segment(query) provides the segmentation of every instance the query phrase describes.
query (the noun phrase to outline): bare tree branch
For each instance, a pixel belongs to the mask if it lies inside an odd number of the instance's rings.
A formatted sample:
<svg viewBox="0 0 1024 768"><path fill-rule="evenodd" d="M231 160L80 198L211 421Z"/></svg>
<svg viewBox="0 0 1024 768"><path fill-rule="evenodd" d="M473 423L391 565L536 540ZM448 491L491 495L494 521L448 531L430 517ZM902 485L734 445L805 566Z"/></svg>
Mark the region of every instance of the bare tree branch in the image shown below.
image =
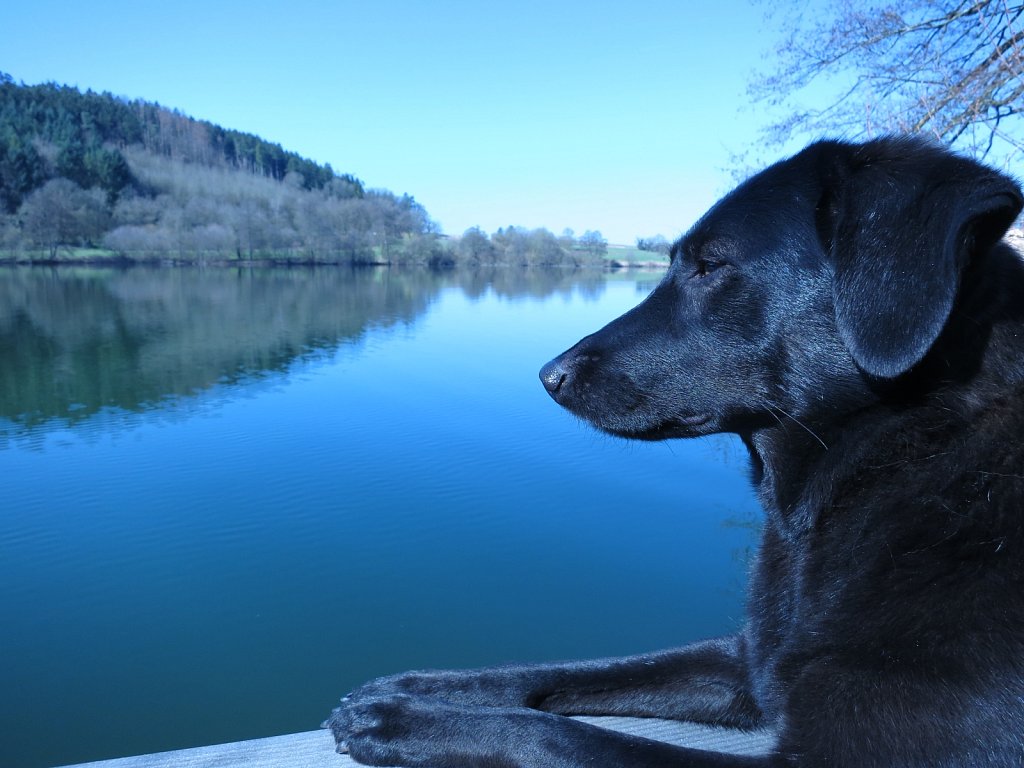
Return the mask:
<svg viewBox="0 0 1024 768"><path fill-rule="evenodd" d="M904 130L928 133L977 156L1000 155L1004 165L1024 157L1024 124L1019 117L1024 109L1024 2L1001 0L836 0L827 16L808 19L795 0L783 5L774 4L774 13L786 13L788 32L774 51L775 67L749 83L752 100L780 109L784 116L764 129L769 144L779 145L800 134L840 133L852 137L866 137L882 131ZM817 103L813 109L801 102L809 96Z"/></svg>

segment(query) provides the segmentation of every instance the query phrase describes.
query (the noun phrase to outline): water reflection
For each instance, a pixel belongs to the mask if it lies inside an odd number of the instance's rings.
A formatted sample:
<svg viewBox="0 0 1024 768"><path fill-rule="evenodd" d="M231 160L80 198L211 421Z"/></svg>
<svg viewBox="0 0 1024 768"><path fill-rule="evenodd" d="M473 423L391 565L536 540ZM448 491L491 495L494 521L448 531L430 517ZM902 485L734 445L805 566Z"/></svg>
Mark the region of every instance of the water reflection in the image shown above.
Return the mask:
<svg viewBox="0 0 1024 768"><path fill-rule="evenodd" d="M70 269L0 268L0 437L23 433L57 418L72 426L106 409L145 411L169 399L194 394L217 384L287 369L295 360L360 340L368 328L412 323L423 313L442 289L456 286L473 299L491 291L502 297L543 297L572 291L597 296L604 285L602 275L560 271L496 269L441 273L426 270L364 269Z"/></svg>

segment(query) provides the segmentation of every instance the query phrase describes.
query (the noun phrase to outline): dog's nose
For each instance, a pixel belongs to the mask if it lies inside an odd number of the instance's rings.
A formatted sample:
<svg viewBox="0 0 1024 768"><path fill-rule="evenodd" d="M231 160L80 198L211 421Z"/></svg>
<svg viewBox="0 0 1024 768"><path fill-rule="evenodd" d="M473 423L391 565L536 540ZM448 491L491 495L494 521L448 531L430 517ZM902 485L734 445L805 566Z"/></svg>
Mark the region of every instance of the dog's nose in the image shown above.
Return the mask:
<svg viewBox="0 0 1024 768"><path fill-rule="evenodd" d="M553 397L557 394L568 376L568 371L562 362L562 358L556 358L545 365L541 370L539 376L547 392Z"/></svg>

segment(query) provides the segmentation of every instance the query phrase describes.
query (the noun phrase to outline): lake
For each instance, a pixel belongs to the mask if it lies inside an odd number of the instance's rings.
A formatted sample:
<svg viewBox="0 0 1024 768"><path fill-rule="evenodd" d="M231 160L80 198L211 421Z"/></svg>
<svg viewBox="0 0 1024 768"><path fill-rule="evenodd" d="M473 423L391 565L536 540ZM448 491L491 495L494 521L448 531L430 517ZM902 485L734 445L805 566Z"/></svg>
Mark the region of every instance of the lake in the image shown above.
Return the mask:
<svg viewBox="0 0 1024 768"><path fill-rule="evenodd" d="M552 403L536 377L544 362L643 299L658 276L507 270L438 273L413 269L0 268L0 661L0 765L31 768L315 729L345 691L372 676L423 667L461 667L642 652L730 632L741 623L746 568L759 520L742 449L732 437L640 445L600 435Z"/></svg>

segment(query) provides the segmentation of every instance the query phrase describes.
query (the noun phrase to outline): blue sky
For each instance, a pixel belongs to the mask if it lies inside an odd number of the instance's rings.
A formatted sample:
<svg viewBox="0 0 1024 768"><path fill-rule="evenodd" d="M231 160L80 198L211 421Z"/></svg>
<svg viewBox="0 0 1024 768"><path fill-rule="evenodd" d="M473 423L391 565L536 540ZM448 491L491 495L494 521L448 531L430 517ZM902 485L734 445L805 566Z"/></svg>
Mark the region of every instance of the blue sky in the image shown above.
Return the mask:
<svg viewBox="0 0 1024 768"><path fill-rule="evenodd" d="M631 243L641 235L677 236L729 186L730 155L754 145L767 116L747 104L746 84L778 37L764 17L764 5L742 0L703 2L636 0L629 2L485 2L388 0L258 2L58 2L9 3L3 14L0 69L27 83L53 81L153 101L231 128L248 131L362 179L367 185L413 194L450 235L477 225L489 232L508 224L552 229L599 229L613 243Z"/></svg>

